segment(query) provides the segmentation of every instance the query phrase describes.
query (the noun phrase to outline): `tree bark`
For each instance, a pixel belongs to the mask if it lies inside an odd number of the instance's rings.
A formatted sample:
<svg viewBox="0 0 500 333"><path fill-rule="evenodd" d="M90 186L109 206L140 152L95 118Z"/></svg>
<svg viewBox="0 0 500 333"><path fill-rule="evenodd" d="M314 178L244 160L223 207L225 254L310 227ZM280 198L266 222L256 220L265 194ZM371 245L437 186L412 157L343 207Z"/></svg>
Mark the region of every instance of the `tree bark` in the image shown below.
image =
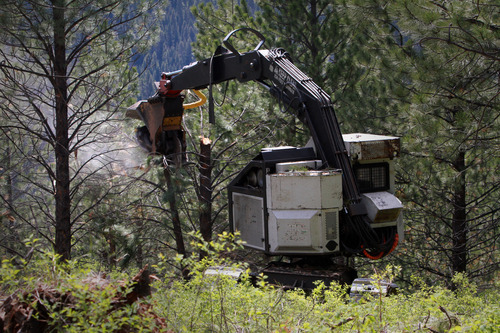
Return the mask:
<svg viewBox="0 0 500 333"><path fill-rule="evenodd" d="M208 242L212 240L212 196L213 192L212 185L212 174L211 153L211 142L210 138L200 137L200 150L199 167L200 181L199 179L200 187L199 191L200 211L199 221L200 223L200 231L204 240ZM200 254L202 257L204 254Z"/></svg>
<svg viewBox="0 0 500 333"><path fill-rule="evenodd" d="M467 238L468 234L467 225L466 201L465 156L465 152L459 152L457 157L454 163L454 167L458 173L456 187L455 185L453 200L453 209L452 228L453 238L452 263L453 273L466 272L467 266Z"/></svg>
<svg viewBox="0 0 500 333"><path fill-rule="evenodd" d="M6 239L6 244L5 248L8 253L15 255L16 253L15 249L16 245L20 243L20 240L18 235L14 216L12 211L14 202L13 193L13 184L10 155L11 154L10 143L8 140L6 143L6 152L4 177L5 181L5 199L7 210L6 212L2 212L2 217L6 216L8 223L7 227L9 234Z"/></svg>
<svg viewBox="0 0 500 333"><path fill-rule="evenodd" d="M55 252L61 256L61 260L65 261L70 259L71 245L71 220L70 211L71 207L70 190L69 157L68 116L67 93L68 88L67 83L66 47L65 28L65 5L64 0L53 0L53 12L54 54L54 73L53 80L55 99L56 137L55 147L56 169L56 190L55 194L56 208L55 220L56 225L55 246Z"/></svg>
<svg viewBox="0 0 500 333"><path fill-rule="evenodd" d="M169 192L168 199L170 209L172 217L172 222L174 235L176 246L177 253L186 256L186 251L183 236L181 222L177 206L175 194L176 190L175 186L173 183L170 170L165 162L164 167L164 175L166 180L167 186L167 191ZM182 273L184 278L187 279L189 274L189 272L185 267L181 267Z"/></svg>

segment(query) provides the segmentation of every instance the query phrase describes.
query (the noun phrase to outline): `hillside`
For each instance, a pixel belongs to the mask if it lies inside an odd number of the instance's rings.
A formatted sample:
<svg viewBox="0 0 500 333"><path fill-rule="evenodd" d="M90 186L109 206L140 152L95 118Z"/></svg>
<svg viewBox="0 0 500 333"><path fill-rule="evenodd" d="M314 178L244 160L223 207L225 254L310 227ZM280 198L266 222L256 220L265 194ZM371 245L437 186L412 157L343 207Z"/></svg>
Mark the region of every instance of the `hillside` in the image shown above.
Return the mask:
<svg viewBox="0 0 500 333"><path fill-rule="evenodd" d="M192 50L191 45L195 40L197 31L195 27L195 18L191 12L191 8L199 3L207 3L211 0L170 0L164 17L161 21L161 27L159 40L139 61L138 70L143 73L140 77L139 85L140 93L139 98L150 96L154 93L154 87L153 82L158 81L161 72L175 71L189 64L195 60ZM256 10L257 6L253 0L248 1L249 8ZM216 4L216 0L210 1Z"/></svg>

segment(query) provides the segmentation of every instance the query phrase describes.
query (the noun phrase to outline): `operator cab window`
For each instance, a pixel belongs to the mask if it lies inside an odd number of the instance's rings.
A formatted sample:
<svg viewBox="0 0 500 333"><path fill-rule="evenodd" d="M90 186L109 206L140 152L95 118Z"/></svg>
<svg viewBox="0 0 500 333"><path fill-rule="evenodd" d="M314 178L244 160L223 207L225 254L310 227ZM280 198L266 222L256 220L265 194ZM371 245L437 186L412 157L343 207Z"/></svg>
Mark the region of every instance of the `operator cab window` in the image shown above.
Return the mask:
<svg viewBox="0 0 500 333"><path fill-rule="evenodd" d="M359 188L361 193L381 191L389 190L390 186L389 181L389 167L388 163L376 163L374 164L359 164L355 165L354 169Z"/></svg>

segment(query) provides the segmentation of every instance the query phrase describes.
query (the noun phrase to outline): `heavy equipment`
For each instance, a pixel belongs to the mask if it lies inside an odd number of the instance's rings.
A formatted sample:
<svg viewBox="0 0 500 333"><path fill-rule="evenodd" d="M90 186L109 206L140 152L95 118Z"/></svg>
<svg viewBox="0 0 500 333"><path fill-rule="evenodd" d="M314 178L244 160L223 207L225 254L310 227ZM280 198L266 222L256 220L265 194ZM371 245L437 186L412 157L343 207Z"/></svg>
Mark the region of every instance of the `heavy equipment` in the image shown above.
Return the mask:
<svg viewBox="0 0 500 333"><path fill-rule="evenodd" d="M145 124L138 132L138 138L150 152L171 156L184 156L185 146L180 122L183 112L182 91L186 89L209 89L209 102L213 101L211 94L213 85L230 80L257 82L284 105L293 108L298 119L308 127L312 140L304 147L278 147L262 149L228 185L230 230L239 232L247 247L259 250L270 256L292 258L287 261L272 262L264 271L271 282L291 287L312 288L314 280L352 282L356 275L355 271L340 266L331 259L337 256L361 255L373 259L379 259L392 252L402 239L403 233L402 204L394 194L394 159L400 155L400 143L397 137L358 133L342 135L329 95L293 64L290 55L283 49L260 50L265 40L259 32L249 28L242 28L229 33L211 57L191 64L175 72L162 73L157 93L146 101L139 101L129 109L129 116L142 119ZM243 30L256 34L260 41L253 51L239 53L230 41L235 32ZM209 104L209 119L213 124L215 117L213 103ZM184 157L175 163L181 165Z"/></svg>

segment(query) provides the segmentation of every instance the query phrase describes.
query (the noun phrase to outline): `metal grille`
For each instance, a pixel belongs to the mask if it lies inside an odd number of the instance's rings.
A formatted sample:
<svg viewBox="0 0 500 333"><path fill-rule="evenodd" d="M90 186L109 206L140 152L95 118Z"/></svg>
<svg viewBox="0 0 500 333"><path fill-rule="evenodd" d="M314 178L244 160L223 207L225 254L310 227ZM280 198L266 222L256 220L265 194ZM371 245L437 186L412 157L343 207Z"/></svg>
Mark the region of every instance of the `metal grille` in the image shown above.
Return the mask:
<svg viewBox="0 0 500 333"><path fill-rule="evenodd" d="M374 164L359 165L355 167L356 176L359 187L361 192L369 192L380 191L389 189L389 168L387 163L380 163Z"/></svg>
<svg viewBox="0 0 500 333"><path fill-rule="evenodd" d="M325 213L326 225L326 239L329 240L335 240L335 242L338 238L338 229L337 212L335 211L333 212L327 212Z"/></svg>

